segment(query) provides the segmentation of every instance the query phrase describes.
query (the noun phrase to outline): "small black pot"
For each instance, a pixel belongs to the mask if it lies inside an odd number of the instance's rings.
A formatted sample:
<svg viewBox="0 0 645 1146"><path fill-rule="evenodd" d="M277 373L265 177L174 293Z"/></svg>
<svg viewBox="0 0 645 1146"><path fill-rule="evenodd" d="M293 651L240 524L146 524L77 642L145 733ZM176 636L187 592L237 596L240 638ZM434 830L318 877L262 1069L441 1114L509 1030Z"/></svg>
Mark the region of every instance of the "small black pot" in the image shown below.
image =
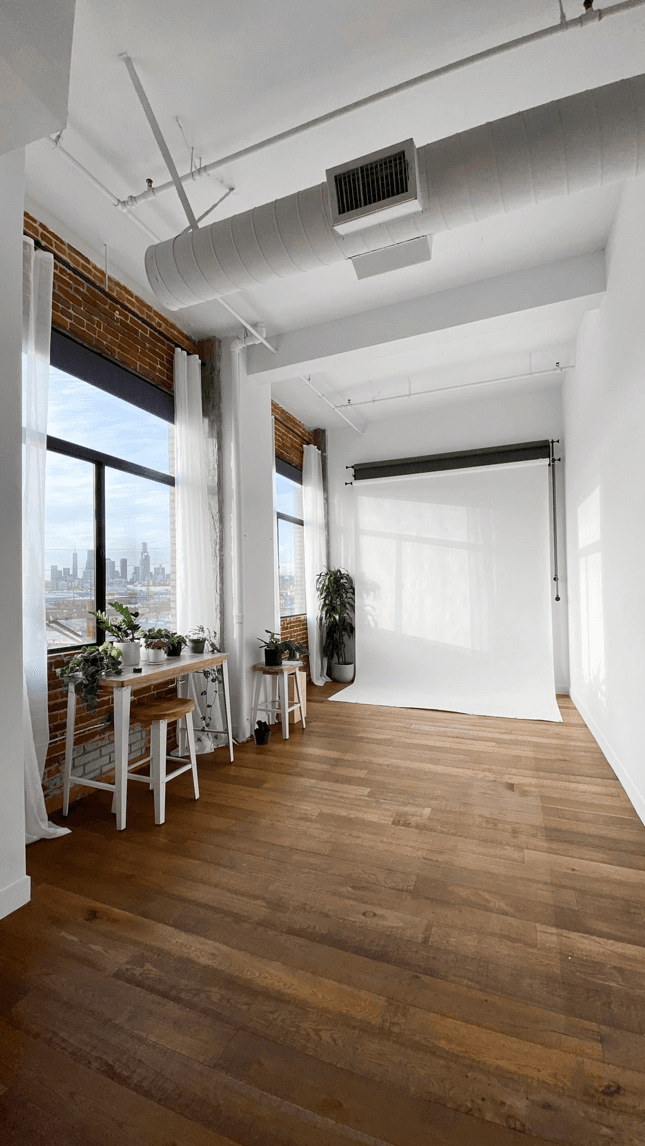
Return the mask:
<svg viewBox="0 0 645 1146"><path fill-rule="evenodd" d="M189 649L192 654L200 654L204 653L205 645L205 638L194 638L196 639L189 638Z"/></svg>
<svg viewBox="0 0 645 1146"><path fill-rule="evenodd" d="M256 745L264 745L268 743L271 733L271 729L267 726L265 727L257 727L254 731L254 737Z"/></svg>
<svg viewBox="0 0 645 1146"><path fill-rule="evenodd" d="M282 663L283 655L281 650L269 648L265 648L264 651L265 667L277 667Z"/></svg>
<svg viewBox="0 0 645 1146"><path fill-rule="evenodd" d="M166 651L166 657L177 657L181 655L182 651L182 642L176 642L167 646Z"/></svg>

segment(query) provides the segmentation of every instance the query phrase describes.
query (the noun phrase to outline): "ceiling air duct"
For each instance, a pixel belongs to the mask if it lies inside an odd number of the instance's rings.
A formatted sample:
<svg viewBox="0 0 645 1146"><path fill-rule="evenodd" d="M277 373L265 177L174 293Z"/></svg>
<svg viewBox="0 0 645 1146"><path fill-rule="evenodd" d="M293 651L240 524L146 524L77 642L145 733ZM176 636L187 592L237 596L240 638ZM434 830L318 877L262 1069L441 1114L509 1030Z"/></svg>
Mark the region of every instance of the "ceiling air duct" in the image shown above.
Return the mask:
<svg viewBox="0 0 645 1146"><path fill-rule="evenodd" d="M351 258L359 275L405 265L405 244L411 251L429 248L428 236L530 205L638 175L645 170L645 76L638 76L521 112L417 149L418 181L414 190L396 191L395 171L386 189L396 194L352 205L347 213L358 229L346 230L327 182L150 247L146 253L146 269L152 289L164 307L175 310ZM334 169L328 174L357 169L385 156L399 154L409 141ZM399 193L407 205L399 218L384 213ZM384 258L388 248L394 248L391 265Z"/></svg>

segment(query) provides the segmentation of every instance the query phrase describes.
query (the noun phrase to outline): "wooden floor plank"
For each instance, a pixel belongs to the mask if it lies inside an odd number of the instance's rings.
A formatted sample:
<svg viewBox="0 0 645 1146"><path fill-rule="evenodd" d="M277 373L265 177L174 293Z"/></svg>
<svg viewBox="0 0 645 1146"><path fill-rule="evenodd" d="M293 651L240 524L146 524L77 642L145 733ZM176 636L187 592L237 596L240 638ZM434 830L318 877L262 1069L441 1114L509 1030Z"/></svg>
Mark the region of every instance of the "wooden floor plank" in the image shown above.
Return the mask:
<svg viewBox="0 0 645 1146"><path fill-rule="evenodd" d="M326 704L339 685L309 690L308 724L284 742L276 728L268 746L239 745L232 765L223 749L199 759L202 798L196 803L185 775L169 785L166 825L155 826L151 794L141 785L130 786L127 831L116 833L108 794L94 792L71 808L71 835L28 848L33 900L0 924L0 1142L5 1146L241 1146L513 1146L645 1146L645 830L569 698L560 698L563 724L471 717L464 714Z"/></svg>

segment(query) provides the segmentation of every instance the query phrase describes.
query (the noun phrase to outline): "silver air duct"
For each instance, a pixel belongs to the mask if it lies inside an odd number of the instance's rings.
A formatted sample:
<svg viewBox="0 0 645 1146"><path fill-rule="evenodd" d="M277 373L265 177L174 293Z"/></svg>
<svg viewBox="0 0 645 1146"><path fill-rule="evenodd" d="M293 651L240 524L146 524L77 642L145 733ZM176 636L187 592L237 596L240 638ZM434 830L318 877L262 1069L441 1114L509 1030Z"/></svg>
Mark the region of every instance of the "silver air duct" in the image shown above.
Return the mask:
<svg viewBox="0 0 645 1146"><path fill-rule="evenodd" d="M252 287L458 227L519 208L635 176L645 170L645 76L637 76L509 116L418 148L420 212L342 235L334 231L328 185L324 183L148 248L145 269L152 289L164 307L175 310Z"/></svg>

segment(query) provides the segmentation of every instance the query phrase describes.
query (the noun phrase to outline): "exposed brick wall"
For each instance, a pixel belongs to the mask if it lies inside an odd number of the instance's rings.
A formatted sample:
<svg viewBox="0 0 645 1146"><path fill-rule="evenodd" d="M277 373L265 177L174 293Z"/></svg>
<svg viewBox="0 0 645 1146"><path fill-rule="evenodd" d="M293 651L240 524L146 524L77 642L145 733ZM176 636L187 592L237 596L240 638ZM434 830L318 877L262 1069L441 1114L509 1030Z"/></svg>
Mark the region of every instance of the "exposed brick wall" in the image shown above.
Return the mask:
<svg viewBox="0 0 645 1146"><path fill-rule="evenodd" d="M315 432L307 428L293 416L274 402L271 403L272 414L274 418L275 436L275 456L300 469L303 469L303 453L305 444L315 444Z"/></svg>
<svg viewBox="0 0 645 1146"><path fill-rule="evenodd" d="M76 249L27 213L24 222L25 234L36 239L98 285L87 283L55 259L52 316L53 326L105 355L149 381L169 391L173 389L174 347L179 346L192 354L199 353L196 344L177 326L112 277L105 283L105 273ZM112 713L112 700L109 694L99 704L97 712L90 714L80 702L77 707L74 772L93 777L114 769L113 726L105 724L105 717ZM65 750L66 686L53 672L72 654L51 654L48 659L49 683L50 743L43 779L48 812L62 805L62 766ZM140 756L143 752L145 734L134 725L130 740L131 755ZM137 691L137 700L149 694L159 698L176 693L175 684ZM169 727L168 750L176 746L175 725ZM74 797L86 794L90 789L80 787L74 790Z"/></svg>
<svg viewBox="0 0 645 1146"><path fill-rule="evenodd" d="M178 346L193 354L198 353L196 345L182 330L115 279L109 275L106 286L104 272L81 253L31 216L25 213L24 226L25 234L36 240L91 279L100 289L94 288L55 259L52 310L52 323L54 327L73 336L90 347L99 351L149 381L169 391L173 389L174 346ZM105 297L104 288L112 297ZM146 322L157 329L152 331Z"/></svg>

